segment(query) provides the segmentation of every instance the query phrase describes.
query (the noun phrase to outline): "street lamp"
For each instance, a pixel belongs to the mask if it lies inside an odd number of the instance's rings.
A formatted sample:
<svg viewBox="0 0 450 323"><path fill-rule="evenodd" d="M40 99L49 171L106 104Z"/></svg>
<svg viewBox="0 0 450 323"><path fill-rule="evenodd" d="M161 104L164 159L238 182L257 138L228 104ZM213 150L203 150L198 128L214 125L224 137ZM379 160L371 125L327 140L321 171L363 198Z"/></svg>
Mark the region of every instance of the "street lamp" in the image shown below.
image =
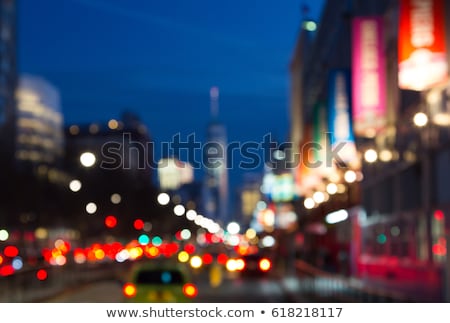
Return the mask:
<svg viewBox="0 0 450 323"><path fill-rule="evenodd" d="M185 207L183 205L179 204L174 207L174 214L177 216L182 216L185 212Z"/></svg>
<svg viewBox="0 0 450 323"><path fill-rule="evenodd" d="M378 158L378 153L373 149L369 149L365 151L364 156L365 161L369 163L374 163Z"/></svg>
<svg viewBox="0 0 450 323"><path fill-rule="evenodd" d="M86 212L90 214L94 214L97 210L97 205L95 203L91 202L86 205Z"/></svg>
<svg viewBox="0 0 450 323"><path fill-rule="evenodd" d="M419 112L415 114L413 120L414 124L419 127L423 127L427 125L428 123L428 117L426 114L422 112Z"/></svg>
<svg viewBox="0 0 450 323"><path fill-rule="evenodd" d="M85 152L80 155L80 162L82 165L83 166L87 168L91 167L95 164L96 160L96 159L95 155L91 152Z"/></svg>
<svg viewBox="0 0 450 323"><path fill-rule="evenodd" d="M170 196L166 193L161 193L157 196L157 200L160 205L167 205L170 201Z"/></svg>
<svg viewBox="0 0 450 323"><path fill-rule="evenodd" d="M1 230L0 231L0 241L4 242L4 241L8 240L9 236L9 234L7 230L3 229Z"/></svg>
<svg viewBox="0 0 450 323"><path fill-rule="evenodd" d="M69 184L69 187L72 192L77 192L81 189L82 185L80 181L75 179L76 180L72 180Z"/></svg>
<svg viewBox="0 0 450 323"><path fill-rule="evenodd" d="M239 233L240 229L240 225L236 222L230 222L227 226L227 230L230 234L234 235Z"/></svg>

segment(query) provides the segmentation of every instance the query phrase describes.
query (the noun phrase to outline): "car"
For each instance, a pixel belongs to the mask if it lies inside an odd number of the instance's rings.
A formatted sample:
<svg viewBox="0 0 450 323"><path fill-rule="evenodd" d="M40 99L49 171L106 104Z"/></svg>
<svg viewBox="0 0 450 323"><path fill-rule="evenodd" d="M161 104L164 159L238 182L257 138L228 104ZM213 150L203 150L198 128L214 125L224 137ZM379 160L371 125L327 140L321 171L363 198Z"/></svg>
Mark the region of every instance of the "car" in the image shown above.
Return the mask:
<svg viewBox="0 0 450 323"><path fill-rule="evenodd" d="M263 277L267 276L271 273L272 269L272 262L270 258L260 254L254 253L256 254L249 254L237 257L238 258L230 258L227 262L226 267L229 271L237 273L241 276L246 277Z"/></svg>
<svg viewBox="0 0 450 323"><path fill-rule="evenodd" d="M197 286L190 281L190 272L180 264L162 264L155 260L154 262L144 263L139 263L134 265L129 272L128 279L123 285L122 291L126 302L141 303L153 302L162 303L186 303L194 300L198 293Z"/></svg>
<svg viewBox="0 0 450 323"><path fill-rule="evenodd" d="M263 276L270 274L272 267L272 261L268 257L258 254L250 254L242 256L245 265L241 272L243 275L250 276L256 275Z"/></svg>

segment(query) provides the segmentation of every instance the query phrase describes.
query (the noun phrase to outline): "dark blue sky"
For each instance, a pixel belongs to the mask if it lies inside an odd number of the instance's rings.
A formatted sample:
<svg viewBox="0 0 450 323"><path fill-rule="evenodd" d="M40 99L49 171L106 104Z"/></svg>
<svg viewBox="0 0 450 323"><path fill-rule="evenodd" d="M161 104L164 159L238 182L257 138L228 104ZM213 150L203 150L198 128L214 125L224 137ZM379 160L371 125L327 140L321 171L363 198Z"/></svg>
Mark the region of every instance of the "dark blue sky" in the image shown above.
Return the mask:
<svg viewBox="0 0 450 323"><path fill-rule="evenodd" d="M101 121L120 117L121 111L127 108L135 111L149 128L152 136L156 142L169 141L173 135L179 132L186 135L195 131L199 139L203 138L209 118L209 88L214 85L220 88L220 118L227 127L229 141L261 141L265 133L272 132L279 140L285 140L288 130L289 75L288 68L302 17L300 0L230 0L224 1L202 0L19 0L19 71L43 76L60 90L64 115L66 123ZM318 19L323 1L304 1L310 8L309 16Z"/></svg>

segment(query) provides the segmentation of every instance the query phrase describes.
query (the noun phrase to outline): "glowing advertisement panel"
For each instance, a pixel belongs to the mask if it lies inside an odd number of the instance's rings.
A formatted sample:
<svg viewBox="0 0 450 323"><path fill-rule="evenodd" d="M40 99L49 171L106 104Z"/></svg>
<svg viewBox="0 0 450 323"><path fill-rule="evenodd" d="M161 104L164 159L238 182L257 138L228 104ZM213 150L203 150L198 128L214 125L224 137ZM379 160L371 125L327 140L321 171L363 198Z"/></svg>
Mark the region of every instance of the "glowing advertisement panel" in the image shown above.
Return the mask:
<svg viewBox="0 0 450 323"><path fill-rule="evenodd" d="M306 124L303 135L303 139L300 145L300 163L297 168L295 174L295 182L297 185L298 190L297 194L300 196L305 196L317 186L321 181L321 179L318 175L316 162L315 155L316 150L314 145L312 145L314 139L313 134L313 126L310 124Z"/></svg>
<svg viewBox="0 0 450 323"><path fill-rule="evenodd" d="M386 100L386 79L385 56L383 48L383 42L382 19L379 17L355 17L352 22L352 105L353 131L356 136L367 137L373 137L386 126L387 121Z"/></svg>
<svg viewBox="0 0 450 323"><path fill-rule="evenodd" d="M443 0L401 0L400 7L398 48L399 68L398 80L400 89L414 90L419 91L426 90L438 84L446 81L448 77L448 64L446 56L444 6Z"/></svg>
<svg viewBox="0 0 450 323"><path fill-rule="evenodd" d="M330 175L333 170L333 165L328 165L327 160L327 153L329 150L329 144L327 118L327 108L325 103L319 102L314 106L313 113L313 139L314 143L319 145L314 151L314 159L318 162L318 166L315 170L319 176L327 177L326 176Z"/></svg>
<svg viewBox="0 0 450 323"><path fill-rule="evenodd" d="M347 164L357 163L357 156L355 143L352 126L351 106L350 73L348 69L337 69L331 71L329 76L328 91L329 98L328 103L328 127L330 134L331 149L335 150L341 161Z"/></svg>

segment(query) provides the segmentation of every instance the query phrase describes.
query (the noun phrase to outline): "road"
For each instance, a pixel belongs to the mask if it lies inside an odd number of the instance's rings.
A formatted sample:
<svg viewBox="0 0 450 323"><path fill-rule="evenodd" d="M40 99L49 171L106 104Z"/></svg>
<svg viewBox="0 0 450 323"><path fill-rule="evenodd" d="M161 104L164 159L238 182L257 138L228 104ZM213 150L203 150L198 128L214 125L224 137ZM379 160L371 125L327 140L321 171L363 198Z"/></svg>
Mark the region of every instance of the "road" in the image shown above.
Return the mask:
<svg viewBox="0 0 450 323"><path fill-rule="evenodd" d="M219 287L212 287L205 283L198 284L199 293L195 301L199 303L270 303L291 302L295 301L281 281L277 279L226 279ZM107 280L89 284L68 290L52 298L42 301L50 303L118 303L123 302L121 284L117 281Z"/></svg>

